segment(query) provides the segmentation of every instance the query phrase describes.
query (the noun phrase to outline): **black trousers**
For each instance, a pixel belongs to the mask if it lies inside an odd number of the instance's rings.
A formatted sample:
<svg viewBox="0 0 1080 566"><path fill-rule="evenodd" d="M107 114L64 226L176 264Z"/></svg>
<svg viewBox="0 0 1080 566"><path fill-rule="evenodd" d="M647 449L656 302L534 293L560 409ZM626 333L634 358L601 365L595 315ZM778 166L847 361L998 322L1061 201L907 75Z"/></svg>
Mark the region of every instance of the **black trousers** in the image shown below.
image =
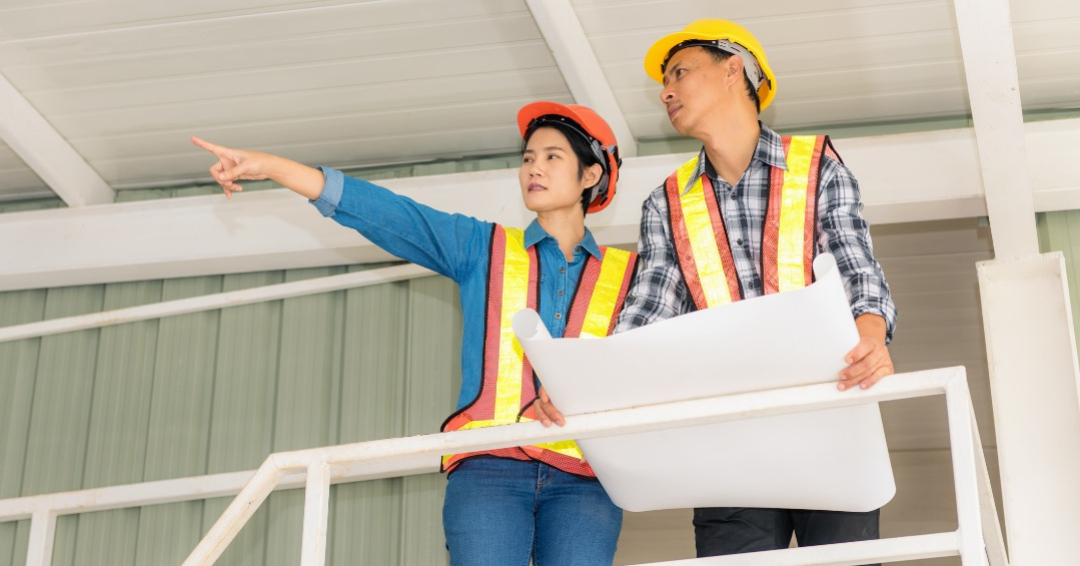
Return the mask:
<svg viewBox="0 0 1080 566"><path fill-rule="evenodd" d="M793 532L799 546L806 546L879 539L879 509L866 513L758 508L699 508L694 511L695 538L698 557L717 556L788 548Z"/></svg>

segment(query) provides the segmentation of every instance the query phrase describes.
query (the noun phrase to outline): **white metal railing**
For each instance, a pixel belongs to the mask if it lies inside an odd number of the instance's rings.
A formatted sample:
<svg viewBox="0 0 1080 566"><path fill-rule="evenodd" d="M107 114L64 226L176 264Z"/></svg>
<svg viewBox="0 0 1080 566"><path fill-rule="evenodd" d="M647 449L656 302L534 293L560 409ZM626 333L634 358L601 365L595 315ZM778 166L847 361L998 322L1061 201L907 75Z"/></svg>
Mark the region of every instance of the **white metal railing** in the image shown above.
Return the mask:
<svg viewBox="0 0 1080 566"><path fill-rule="evenodd" d="M0 328L0 343L24 339L179 315L256 303L381 284L435 275L431 270L410 263L400 265L285 283L124 308Z"/></svg>
<svg viewBox="0 0 1080 566"><path fill-rule="evenodd" d="M963 566L1008 566L1007 558L969 396L963 367L894 375L869 390L837 391L833 384L813 385L580 415L569 418L565 427L546 429L536 422L271 454L257 471L155 482L0 501L0 522L32 519L27 566L49 566L56 518L62 515L239 494L183 564L187 566L212 565L267 496L275 489L306 487L302 551L302 566L324 565L330 484L436 471L440 455L575 438L591 438L707 424L733 420L942 394L946 396L959 529L953 532L662 563L696 565L842 566L960 555Z"/></svg>

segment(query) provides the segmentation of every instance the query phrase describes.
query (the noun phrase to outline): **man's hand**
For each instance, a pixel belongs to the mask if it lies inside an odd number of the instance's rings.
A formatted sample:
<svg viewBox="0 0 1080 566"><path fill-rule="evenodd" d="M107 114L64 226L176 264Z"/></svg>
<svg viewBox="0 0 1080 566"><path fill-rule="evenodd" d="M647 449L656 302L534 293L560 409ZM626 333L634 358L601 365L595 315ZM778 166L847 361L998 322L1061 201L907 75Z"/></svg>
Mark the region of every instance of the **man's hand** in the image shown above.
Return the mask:
<svg viewBox="0 0 1080 566"><path fill-rule="evenodd" d="M857 386L863 389L871 387L881 379L895 372L889 351L885 343L886 325L883 317L868 313L859 316L855 322L861 337L860 342L844 357L849 366L839 373L840 381L837 388L842 391Z"/></svg>
<svg viewBox="0 0 1080 566"><path fill-rule="evenodd" d="M565 426L565 420L563 416L551 402L545 388L541 385L537 398L533 404L536 415L536 420L540 421L544 427L550 427L553 423L559 426Z"/></svg>

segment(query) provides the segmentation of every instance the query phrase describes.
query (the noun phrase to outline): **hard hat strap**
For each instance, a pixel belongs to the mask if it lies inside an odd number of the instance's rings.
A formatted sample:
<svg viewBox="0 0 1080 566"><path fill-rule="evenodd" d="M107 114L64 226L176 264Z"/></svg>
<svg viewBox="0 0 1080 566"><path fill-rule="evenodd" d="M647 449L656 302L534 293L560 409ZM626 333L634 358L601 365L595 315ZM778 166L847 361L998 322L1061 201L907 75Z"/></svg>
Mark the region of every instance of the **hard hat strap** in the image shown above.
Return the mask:
<svg viewBox="0 0 1080 566"><path fill-rule="evenodd" d="M741 45L724 39L709 40L705 39L690 39L676 45L670 49L661 67L661 73L666 72L667 65L672 56L679 51L688 47L699 46L713 47L730 54L738 56L743 60L745 74L750 81L756 91L760 89L762 83L766 78L755 56L747 49Z"/></svg>

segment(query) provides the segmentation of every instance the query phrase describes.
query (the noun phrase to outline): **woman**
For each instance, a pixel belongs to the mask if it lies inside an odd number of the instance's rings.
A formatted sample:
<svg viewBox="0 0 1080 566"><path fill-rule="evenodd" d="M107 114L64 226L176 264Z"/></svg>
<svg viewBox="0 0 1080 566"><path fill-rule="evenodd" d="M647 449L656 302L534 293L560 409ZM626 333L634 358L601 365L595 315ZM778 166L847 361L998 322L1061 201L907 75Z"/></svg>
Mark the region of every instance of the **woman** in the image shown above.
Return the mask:
<svg viewBox="0 0 1080 566"><path fill-rule="evenodd" d="M462 387L457 411L444 422L443 431L507 424L539 417L546 425L563 419L557 412L532 411L539 384L510 327L512 315L524 307L536 308L552 336L609 335L620 310L636 266L636 254L599 247L583 222L586 213L602 210L614 197L620 163L615 137L608 125L591 108L538 101L521 108L517 119L523 142L519 182L524 205L538 216L524 231L430 208L380 187L329 168L312 168L273 155L223 148L193 137L193 142L220 158L210 171L230 199L239 179L270 179L308 198L324 215L354 229L390 253L433 270L454 280L460 288L463 319ZM573 441L444 456L442 469L450 473L442 517L452 565L527 566L531 558L536 566L612 564L623 513L609 499Z"/></svg>

